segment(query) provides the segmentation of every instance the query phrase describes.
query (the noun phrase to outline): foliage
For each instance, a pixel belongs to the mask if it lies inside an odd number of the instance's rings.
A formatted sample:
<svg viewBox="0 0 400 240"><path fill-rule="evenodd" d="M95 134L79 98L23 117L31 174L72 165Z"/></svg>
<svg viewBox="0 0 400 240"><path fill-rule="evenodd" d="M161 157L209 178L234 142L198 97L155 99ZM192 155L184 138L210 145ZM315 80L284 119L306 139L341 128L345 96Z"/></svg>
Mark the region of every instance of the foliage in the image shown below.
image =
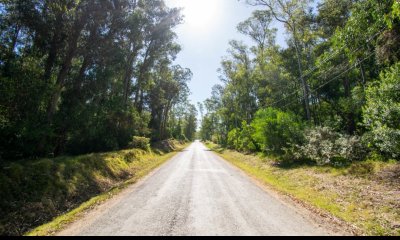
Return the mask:
<svg viewBox="0 0 400 240"><path fill-rule="evenodd" d="M258 150L259 148L259 144L255 141L253 136L255 132L255 131L254 127L250 125L245 122L242 122L241 140L241 144L239 149L242 151L249 152L254 152Z"/></svg>
<svg viewBox="0 0 400 240"><path fill-rule="evenodd" d="M127 147L133 136L145 136L159 141L173 137L173 128L178 119L190 113L185 110L177 115L175 110L178 105L188 105L189 90L187 85L192 76L191 70L172 64L181 49L177 43L174 28L183 21L179 9L167 7L164 0L145 1L115 0L93 1L80 1L70 0L62 1L36 0L34 1L1 1L0 18L0 159L14 160L33 157L108 151ZM187 131L195 131L192 123ZM183 120L179 127L184 128Z"/></svg>
<svg viewBox="0 0 400 240"><path fill-rule="evenodd" d="M242 124L242 128L240 129L234 129L228 133L228 142L227 144L230 148L245 152L254 152L258 150L258 145L254 139L253 140L254 128L243 120Z"/></svg>
<svg viewBox="0 0 400 240"><path fill-rule="evenodd" d="M240 137L241 133L240 129L237 128L232 130L228 133L228 138L227 143L228 147L234 149L240 149Z"/></svg>
<svg viewBox="0 0 400 240"><path fill-rule="evenodd" d="M150 149L150 140L149 138L143 137L134 136L130 144L128 145L132 148L143 149L141 150L149 151Z"/></svg>
<svg viewBox="0 0 400 240"><path fill-rule="evenodd" d="M185 122L186 122L184 133L185 138L189 139L191 141L195 140L196 136L197 124L197 111L195 106L193 105L189 105L188 113L186 116Z"/></svg>
<svg viewBox="0 0 400 240"><path fill-rule="evenodd" d="M398 84L400 51L399 3L395 0L382 1L368 0L328 0L318 1L316 5L308 0L245 0L249 5L257 7L252 16L238 25L238 31L253 41L248 46L241 41L231 40L228 52L221 62L220 77L222 83L213 88L211 97L204 102L207 111L202 120L201 136L205 140L212 140L218 143L240 151L261 151L277 155L282 159L290 159L290 156L299 155L303 159L310 158L320 164L332 163L337 164L360 160L366 157L366 152L380 152L386 158L399 158ZM286 35L286 46L279 46L275 40L281 32L272 27L278 22L283 24ZM305 131L302 122L306 122L313 130ZM244 122L251 124L250 130L240 123ZM308 138L305 145L301 144L305 134ZM293 145L302 146L302 149L296 149ZM322 126L315 129L311 126Z"/></svg>
<svg viewBox="0 0 400 240"><path fill-rule="evenodd" d="M333 165L343 165L353 161L363 160L366 156L367 152L360 138L356 136L350 136L338 133L327 127L318 127L316 128L307 130L305 134L306 142L297 149L297 158L305 158L313 161L320 165L332 164Z"/></svg>
<svg viewBox="0 0 400 240"><path fill-rule="evenodd" d="M252 123L252 127L254 128L254 132L253 136L256 142L260 144L262 152L277 154L283 154L286 148L290 147L290 145L302 142L302 135L303 125L304 125L299 117L292 113L286 112L271 108L260 110L258 111L254 120Z"/></svg>
<svg viewBox="0 0 400 240"><path fill-rule="evenodd" d="M370 139L370 144L383 153L393 158L400 159L400 77L400 63L398 63L388 70L381 74L379 81L374 82L367 88L366 93L367 102L364 108L364 124L371 132L369 133Z"/></svg>

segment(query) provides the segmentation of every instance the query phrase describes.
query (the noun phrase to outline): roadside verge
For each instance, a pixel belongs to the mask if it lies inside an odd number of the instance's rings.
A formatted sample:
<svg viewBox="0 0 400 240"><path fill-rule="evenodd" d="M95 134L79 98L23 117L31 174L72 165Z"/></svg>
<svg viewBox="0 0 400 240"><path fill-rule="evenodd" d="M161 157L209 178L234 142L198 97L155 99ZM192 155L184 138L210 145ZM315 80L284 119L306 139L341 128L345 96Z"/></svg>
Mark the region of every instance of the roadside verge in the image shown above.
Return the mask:
<svg viewBox="0 0 400 240"><path fill-rule="evenodd" d="M317 214L329 220L345 227L355 235L400 235L400 227L399 222L400 218L400 185L395 175L400 169L398 163L383 163L375 162L356 164L347 168L336 168L332 167L301 165L286 167L278 166L271 160L265 157L257 155L248 155L234 151L225 149L208 142L206 146L215 152L221 157L246 173L262 184L268 186ZM363 174L363 167L368 167L368 174Z"/></svg>
<svg viewBox="0 0 400 240"><path fill-rule="evenodd" d="M17 235L40 236L51 235L62 229L70 223L78 219L87 211L118 194L124 189L139 180L170 159L189 144L181 144L175 141L167 143L171 148L167 150L158 148L151 151L146 151L138 149L132 149L106 153L92 154L74 157L62 157L54 159L45 159L13 163L2 168L4 170L0 175L0 189L5 196L0 202L2 215L0 219L0 235Z"/></svg>

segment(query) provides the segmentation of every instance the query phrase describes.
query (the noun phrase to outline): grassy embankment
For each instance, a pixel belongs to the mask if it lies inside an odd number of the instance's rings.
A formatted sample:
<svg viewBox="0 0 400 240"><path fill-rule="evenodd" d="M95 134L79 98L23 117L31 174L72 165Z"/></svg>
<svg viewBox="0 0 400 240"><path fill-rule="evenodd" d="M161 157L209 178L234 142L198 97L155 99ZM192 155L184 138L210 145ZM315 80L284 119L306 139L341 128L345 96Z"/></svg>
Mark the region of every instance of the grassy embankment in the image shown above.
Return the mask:
<svg viewBox="0 0 400 240"><path fill-rule="evenodd" d="M0 190L1 194L0 207L0 235L49 235L61 229L78 218L85 211L110 198L131 184L137 181L168 160L187 145L174 142L167 142L150 152L137 149L125 150L107 153L92 154L74 157L63 157L52 159L44 159L11 163L1 166L0 179Z"/></svg>
<svg viewBox="0 0 400 240"><path fill-rule="evenodd" d="M348 167L338 168L327 166L295 165L283 167L275 164L273 160L261 155L247 155L235 151L224 149L212 143L206 145L225 159L261 182L288 196L301 201L312 208L322 210L319 214L329 213L339 219L343 220L353 226L356 234L369 235L400 235L400 164L395 162L388 162L370 161L359 163L355 163Z"/></svg>

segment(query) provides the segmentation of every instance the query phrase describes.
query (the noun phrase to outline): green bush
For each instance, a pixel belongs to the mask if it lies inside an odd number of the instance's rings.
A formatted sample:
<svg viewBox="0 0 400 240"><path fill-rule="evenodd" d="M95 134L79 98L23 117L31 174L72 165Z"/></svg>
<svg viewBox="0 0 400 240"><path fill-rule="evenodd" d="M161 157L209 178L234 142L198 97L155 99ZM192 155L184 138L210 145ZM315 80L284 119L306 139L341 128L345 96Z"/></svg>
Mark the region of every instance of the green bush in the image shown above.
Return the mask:
<svg viewBox="0 0 400 240"><path fill-rule="evenodd" d="M400 159L400 61L389 70L381 74L380 81L375 82L367 88L366 93L367 103L363 110L364 124L371 132L369 146L375 148L384 154L391 158Z"/></svg>
<svg viewBox="0 0 400 240"><path fill-rule="evenodd" d="M130 144L128 145L132 148L134 148L141 149L146 151L150 151L150 139L145 137L142 137L134 136Z"/></svg>
<svg viewBox="0 0 400 240"><path fill-rule="evenodd" d="M240 129L238 128L234 129L228 133L228 142L227 144L229 148L245 152L254 152L257 150L257 146L253 138L254 130L254 128L250 125L248 125L246 121L242 121L242 128Z"/></svg>
<svg viewBox="0 0 400 240"><path fill-rule="evenodd" d="M240 149L241 151L250 152L254 152L258 150L258 145L255 141L253 137L255 130L252 126L248 124L244 121L242 124L241 139L240 145Z"/></svg>
<svg viewBox="0 0 400 240"><path fill-rule="evenodd" d="M294 144L300 144L303 140L303 133L304 125L301 120L298 116L292 113L288 112L283 112L279 110L272 108L269 108L258 111L254 120L251 125L254 130L254 132L252 136L261 148L262 151L266 153L278 154L280 155L284 154L289 147Z"/></svg>
<svg viewBox="0 0 400 240"><path fill-rule="evenodd" d="M239 150L240 143L240 129L238 128L236 128L232 130L228 133L228 140L227 144L228 148L233 149Z"/></svg>
<svg viewBox="0 0 400 240"><path fill-rule="evenodd" d="M309 159L320 165L332 164L335 165L344 165L350 162L355 161L364 160L367 154L366 150L359 136L350 136L341 134L328 127L318 127L313 129L309 129L305 134L305 143L301 146L298 147L296 157L299 159Z"/></svg>

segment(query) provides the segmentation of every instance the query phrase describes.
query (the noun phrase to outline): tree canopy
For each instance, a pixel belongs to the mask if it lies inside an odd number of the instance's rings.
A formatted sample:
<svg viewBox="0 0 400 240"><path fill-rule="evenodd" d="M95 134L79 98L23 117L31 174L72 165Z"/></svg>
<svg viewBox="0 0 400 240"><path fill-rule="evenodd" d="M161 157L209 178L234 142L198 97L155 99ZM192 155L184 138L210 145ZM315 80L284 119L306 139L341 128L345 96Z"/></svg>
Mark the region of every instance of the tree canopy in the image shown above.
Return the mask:
<svg viewBox="0 0 400 240"><path fill-rule="evenodd" d="M301 149L301 145L308 146L304 136L323 136L328 131L333 131L332 136L338 136L335 141L361 143L370 152L374 152L398 159L399 131L397 111L399 99L395 96L400 79L398 74L399 50L400 45L399 2L393 0L387 1L365 0L358 1L348 0L323 0L315 4L308 0L248 0L244 2L257 7L252 16L238 25L238 31L252 39L254 44L249 46L237 41L231 41L227 56L222 60L220 72L222 83L214 88L212 96L204 102L207 111L202 122L201 137L243 151L264 151L281 155ZM287 48L276 44L277 31L272 27L274 22L280 22L285 27ZM337 142L333 146L344 150L344 145ZM302 131L303 137L299 136Z"/></svg>
<svg viewBox="0 0 400 240"><path fill-rule="evenodd" d="M187 85L192 75L190 70L172 63L181 49L176 40L174 29L182 20L180 9L167 7L163 0L146 1L142 0L91 0L85 1L67 0L63 1L41 0L7 0L0 3L0 151L0 159L10 160L26 157L50 156L68 153L73 154L120 149L126 147L134 136L150 137L154 140L162 140L173 137L183 139L185 132L195 131L192 121L193 110L188 102L189 89ZM169 122L179 123L182 130L176 132ZM179 113L178 108L184 109Z"/></svg>

